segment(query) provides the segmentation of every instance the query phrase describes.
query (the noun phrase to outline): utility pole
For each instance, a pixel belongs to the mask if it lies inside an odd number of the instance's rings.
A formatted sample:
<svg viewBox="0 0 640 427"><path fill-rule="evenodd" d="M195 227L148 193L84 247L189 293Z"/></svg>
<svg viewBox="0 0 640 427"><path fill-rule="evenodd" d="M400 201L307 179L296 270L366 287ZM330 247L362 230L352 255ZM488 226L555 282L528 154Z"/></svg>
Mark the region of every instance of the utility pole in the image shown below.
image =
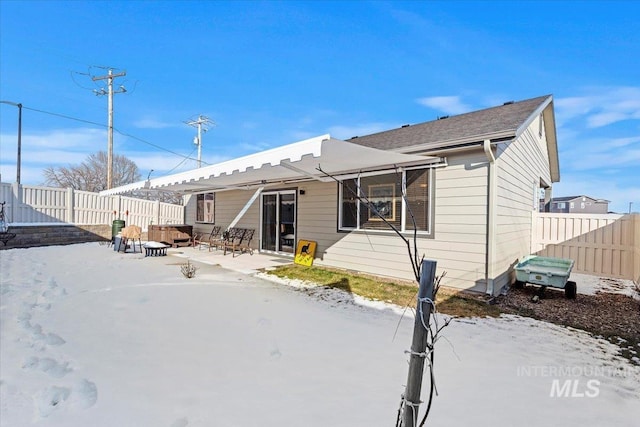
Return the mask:
<svg viewBox="0 0 640 427"><path fill-rule="evenodd" d="M18 109L18 123L17 146L17 158L16 179L16 183L20 186L21 178L21 145L22 123L22 103L16 103L9 101L0 101L0 103L16 106Z"/></svg>
<svg viewBox="0 0 640 427"><path fill-rule="evenodd" d="M213 121L207 117L200 114L197 119L185 122L188 126L197 127L198 133L194 139L194 143L198 148L197 167L200 168L201 166L202 139L202 133L208 131L208 125L216 125Z"/></svg>
<svg viewBox="0 0 640 427"><path fill-rule="evenodd" d="M114 91L113 86L113 80L118 77L126 76L126 71L117 74L113 74L112 69L108 69L108 74L104 76L92 77L92 81L107 80L108 88L107 92L103 89L93 91L98 96L108 94L108 145L107 185L107 189L111 189L113 186L113 95L116 93L123 93L127 91L122 85L118 90Z"/></svg>

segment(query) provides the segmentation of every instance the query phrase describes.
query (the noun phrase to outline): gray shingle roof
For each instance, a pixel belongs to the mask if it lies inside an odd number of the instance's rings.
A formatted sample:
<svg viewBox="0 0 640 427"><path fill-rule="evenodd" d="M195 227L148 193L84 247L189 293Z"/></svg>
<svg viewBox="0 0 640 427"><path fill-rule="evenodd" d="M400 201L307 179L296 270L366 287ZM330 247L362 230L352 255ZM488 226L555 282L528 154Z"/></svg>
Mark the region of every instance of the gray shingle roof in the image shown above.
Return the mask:
<svg viewBox="0 0 640 427"><path fill-rule="evenodd" d="M391 150L418 145L430 145L439 146L441 142L460 140L476 136L480 136L511 132L515 135L516 131L550 95L543 96L490 108L440 119L360 137L351 138L348 141L361 145L381 149Z"/></svg>
<svg viewBox="0 0 640 427"><path fill-rule="evenodd" d="M563 202L572 201L584 197L588 198L597 202L610 202L607 200L594 198L589 196L581 195L579 196L571 196L553 197L550 202Z"/></svg>

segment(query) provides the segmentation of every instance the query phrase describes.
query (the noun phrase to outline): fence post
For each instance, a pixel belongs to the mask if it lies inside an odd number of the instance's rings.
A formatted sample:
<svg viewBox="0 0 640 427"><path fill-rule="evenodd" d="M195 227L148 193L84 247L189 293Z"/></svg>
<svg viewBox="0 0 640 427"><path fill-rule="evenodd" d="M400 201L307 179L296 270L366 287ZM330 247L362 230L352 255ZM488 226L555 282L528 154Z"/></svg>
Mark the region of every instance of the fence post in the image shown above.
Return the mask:
<svg viewBox="0 0 640 427"><path fill-rule="evenodd" d="M430 260L423 260L421 270L419 291L414 326L413 338L411 348L410 355L408 379L405 395L405 399L403 419L402 427L417 427L418 414L425 359L428 357L427 349L430 318L434 295L433 297L436 266L438 262Z"/></svg>
<svg viewBox="0 0 640 427"><path fill-rule="evenodd" d="M22 201L22 186L17 183L12 183L13 202L11 208L11 222L23 222L21 216L20 218L20 213Z"/></svg>
<svg viewBox="0 0 640 427"><path fill-rule="evenodd" d="M156 225L160 224L160 213L161 211L160 206L160 201L158 200L155 201L154 212L154 218L156 222L155 223Z"/></svg>
<svg viewBox="0 0 640 427"><path fill-rule="evenodd" d="M74 196L74 192L73 188L69 187L70 188L67 188L66 200L67 208L66 217L67 221L66 222L71 224L75 223L75 215Z"/></svg>

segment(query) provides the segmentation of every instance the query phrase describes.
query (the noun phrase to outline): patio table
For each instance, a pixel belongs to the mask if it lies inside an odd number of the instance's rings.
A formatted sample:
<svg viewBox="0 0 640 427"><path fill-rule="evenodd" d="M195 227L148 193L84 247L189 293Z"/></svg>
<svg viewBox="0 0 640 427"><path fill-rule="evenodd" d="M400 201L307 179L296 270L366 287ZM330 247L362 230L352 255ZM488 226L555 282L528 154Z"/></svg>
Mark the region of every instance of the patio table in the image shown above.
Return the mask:
<svg viewBox="0 0 640 427"><path fill-rule="evenodd" d="M166 256L166 250L171 246L158 242L148 242L143 245L145 252L145 257L150 256Z"/></svg>

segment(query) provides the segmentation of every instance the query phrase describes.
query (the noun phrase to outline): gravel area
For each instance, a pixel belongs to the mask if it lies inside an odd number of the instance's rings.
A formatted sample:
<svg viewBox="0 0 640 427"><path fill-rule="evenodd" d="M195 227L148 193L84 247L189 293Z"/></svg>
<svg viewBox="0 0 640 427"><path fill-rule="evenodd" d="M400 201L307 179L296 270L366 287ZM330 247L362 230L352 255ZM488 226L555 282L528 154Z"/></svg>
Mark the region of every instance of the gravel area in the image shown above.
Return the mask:
<svg viewBox="0 0 640 427"><path fill-rule="evenodd" d="M636 364L640 366L640 297L632 281L573 274L569 278L577 283L578 293L575 300L565 298L564 291L559 289L547 288L539 301L535 302L533 297L537 295L540 287L528 284L522 289L510 288L506 294L497 298L496 303L503 311L523 315L558 324L585 330L602 337L619 346L622 354Z"/></svg>

